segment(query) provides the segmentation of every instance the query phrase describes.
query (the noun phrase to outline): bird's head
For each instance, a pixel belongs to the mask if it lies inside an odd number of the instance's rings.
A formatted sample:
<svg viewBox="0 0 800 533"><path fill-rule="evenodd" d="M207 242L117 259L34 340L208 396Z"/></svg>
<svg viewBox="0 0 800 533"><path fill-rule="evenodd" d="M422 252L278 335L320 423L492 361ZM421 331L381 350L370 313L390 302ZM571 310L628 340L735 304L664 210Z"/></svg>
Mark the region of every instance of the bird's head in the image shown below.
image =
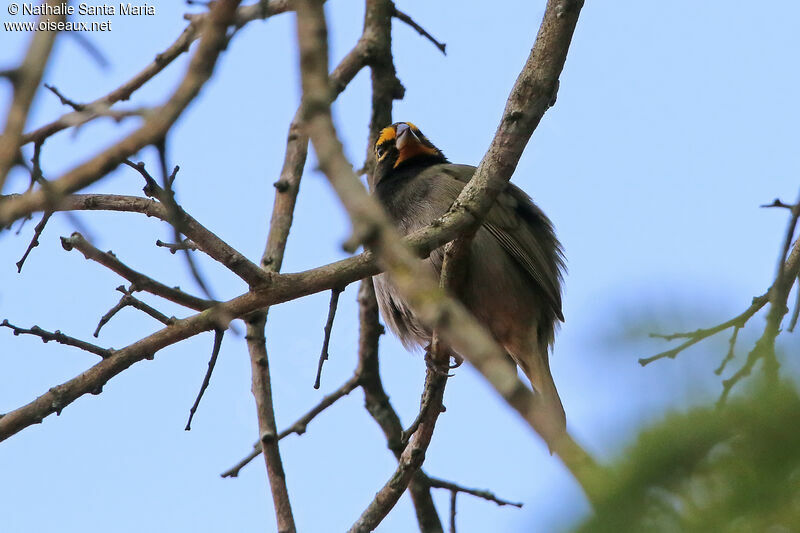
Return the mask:
<svg viewBox="0 0 800 533"><path fill-rule="evenodd" d="M422 133L417 126L409 122L397 122L383 129L378 138L375 145L376 168L373 178L373 187L396 171L413 167L423 167L448 162L443 153L430 142Z"/></svg>

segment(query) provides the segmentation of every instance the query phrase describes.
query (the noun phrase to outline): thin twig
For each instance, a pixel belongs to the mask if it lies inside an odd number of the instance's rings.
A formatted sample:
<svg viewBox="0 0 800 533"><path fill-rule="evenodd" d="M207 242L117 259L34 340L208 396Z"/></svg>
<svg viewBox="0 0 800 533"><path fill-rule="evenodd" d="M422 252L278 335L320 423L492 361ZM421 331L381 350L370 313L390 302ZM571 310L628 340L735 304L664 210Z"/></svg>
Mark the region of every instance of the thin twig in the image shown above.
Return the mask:
<svg viewBox="0 0 800 533"><path fill-rule="evenodd" d="M167 248L173 256L178 250L190 250L194 251L198 250L198 246L194 242L189 239L185 239L179 242L175 243L168 243L164 242L160 240L156 240L156 246L161 247Z"/></svg>
<svg viewBox="0 0 800 533"><path fill-rule="evenodd" d="M442 52L443 55L446 55L446 44L439 41L418 24L409 16L395 7L394 10L393 16L405 23L418 32L419 34L427 39Z"/></svg>
<svg viewBox="0 0 800 533"><path fill-rule="evenodd" d="M50 28L45 31L36 31L32 37L23 62L14 70L14 74L12 78L14 91L6 117L5 125L3 131L0 135L0 195L2 193L7 175L12 166L16 164L17 158L21 144L23 132L34 97L51 54L54 42L58 32ZM54 15L42 15L39 19L40 23L46 21L57 23L65 21L65 13ZM52 9L60 5L59 0L47 0L46 7ZM12 220L5 220L0 226L7 225Z"/></svg>
<svg viewBox="0 0 800 533"><path fill-rule="evenodd" d="M769 291L770 308L767 316L765 329L748 356L742 367L732 376L728 379L723 381L723 390L718 402L718 406L724 405L730 393L735 385L750 374L756 363L763 359L763 366L766 377L773 382L778 379L778 363L775 351L775 341L780 332L780 327L784 317L788 311L787 302L789 294L800 273L800 239L795 242L792 248L791 244L800 215L800 197L792 211L779 261L778 270L775 281Z"/></svg>
<svg viewBox="0 0 800 533"><path fill-rule="evenodd" d="M763 204L759 206L762 208L783 208L791 210L795 209L795 204L787 204L782 201L778 198L775 198L772 203L768 204Z"/></svg>
<svg viewBox="0 0 800 533"><path fill-rule="evenodd" d="M735 326L732 334L729 340L729 348L727 353L725 357L721 362L718 368L713 372L718 376L722 374L727 364L734 359L735 355L735 347L739 331L742 329L739 325Z"/></svg>
<svg viewBox="0 0 800 533"><path fill-rule="evenodd" d="M457 497L458 491L452 489L450 500L450 533L456 533L456 513Z"/></svg>
<svg viewBox="0 0 800 533"><path fill-rule="evenodd" d="M54 86L47 84L43 86L49 90L58 97L62 105L66 105L70 107L76 111L83 111L87 105L78 103L66 97Z"/></svg>
<svg viewBox="0 0 800 533"><path fill-rule="evenodd" d="M307 130L318 157L319 164L349 214L354 234L376 250L394 286L414 311L421 322L432 329L438 327L444 341L473 364L503 397L554 450L577 479L591 500L599 498L606 485L604 478L607 474L561 427L554 427L539 398L525 386L513 370L503 363L506 359L505 352L463 305L448 297L400 239L397 231L375 198L369 196L353 171L353 166L344 154L332 119L328 89L327 36L324 13L319 3L312 0L298 0L296 4L303 101L307 107L306 120ZM551 105L558 88L557 81L565 63L568 49L582 5L582 1L549 0L539 33L527 61L512 90L497 133L470 183L464 188L450 211L440 219L442 224L467 213L471 222L464 221L463 231L473 223L479 226L481 218L491 207L499 191L498 180L507 180L511 175L533 131ZM380 509L371 506L354 525L355 530L367 530L377 525L394 502L397 487L407 482L406 473L418 467L415 461L402 460L405 468L396 485L383 487L393 494ZM415 438L404 453L427 440L424 432L418 430Z"/></svg>
<svg viewBox="0 0 800 533"><path fill-rule="evenodd" d="M168 99L148 116L140 127L90 159L66 172L57 179L51 180L47 186L23 194L13 199L7 199L0 203L0 226L39 210L44 210L57 203L66 195L88 186L103 178L124 160L145 147L161 140L199 93L202 87L211 77L221 52L227 43L227 30L235 18L236 10L241 0L218 0L212 7L203 28L201 41L196 48L183 78ZM13 145L15 150L18 143L15 137ZM0 176L6 175L0 167ZM36 32L37 35L50 32ZM0 142L1 149L6 142Z"/></svg>
<svg viewBox="0 0 800 533"><path fill-rule="evenodd" d="M186 234L201 250L252 286L268 286L271 281L271 276L223 240L184 211L180 211ZM67 211L90 210L132 212L139 213L168 222L170 213L166 207L155 200L136 196L101 194L75 194L66 196L54 207L54 211Z"/></svg>
<svg viewBox="0 0 800 533"><path fill-rule="evenodd" d="M308 424L317 416L340 399L347 395L360 385L360 376L354 375L333 392L327 395L315 406L307 412L291 425L279 433L277 438L280 440L292 434L303 435L307 429ZM224 478L229 477L237 477L241 469L262 453L261 442L256 442L253 447L253 451L238 463L220 475Z"/></svg>
<svg viewBox="0 0 800 533"><path fill-rule="evenodd" d="M39 238L47 223L52 215L52 211L46 211L43 215L39 223L35 227L33 236L25 252L20 260L16 264L19 273L20 273L27 258L33 249L39 245Z"/></svg>
<svg viewBox="0 0 800 533"><path fill-rule="evenodd" d="M670 358L674 359L679 353L705 339L727 329L734 327L743 328L752 316L753 316L764 307L769 300L769 294L768 292L760 296L753 298L751 305L743 312L727 321L710 328L701 329L691 332L680 332L666 335L654 333L649 334L651 337L669 340L680 338L686 338L688 340L676 347L646 358L640 358L638 362L642 367L646 365L663 358Z"/></svg>
<svg viewBox="0 0 800 533"><path fill-rule="evenodd" d="M328 350L334 319L338 304L339 296L344 289L343 287L338 287L331 290L331 296L326 324L324 328L324 337L318 364L316 376L314 384L314 389L319 389L320 385L322 368L325 361L328 360Z"/></svg>
<svg viewBox="0 0 800 533"><path fill-rule="evenodd" d="M35 325L29 329L19 327L12 324L5 318L0 325L2 327L6 327L12 330L15 336L22 334L32 335L41 338L44 343L52 341L65 345L72 346L99 356L104 359L109 358L114 353L113 349L102 348L98 346L64 334L58 330L51 332L43 329Z"/></svg>
<svg viewBox="0 0 800 533"><path fill-rule="evenodd" d="M489 501L496 503L499 506L505 506L507 505L519 508L523 507L523 504L519 502L514 502L499 498L493 493L487 490L468 488L452 482L437 478L429 478L430 486L433 488L445 489L454 492L462 492Z"/></svg>
<svg viewBox="0 0 800 533"><path fill-rule="evenodd" d="M136 290L133 284L128 290L122 285L115 289L123 294L118 303L109 310L99 321L93 336L97 338L103 326L109 322L117 313L126 307L132 307L142 311L165 325L171 325L176 319L173 317L168 317L156 309L133 296L132 293Z"/></svg>
<svg viewBox="0 0 800 533"><path fill-rule="evenodd" d="M143 189L144 194L155 199L165 205L166 217L162 218L174 228L176 241L180 240L180 233L193 237L197 244L202 242L197 236L197 230L201 229L206 237L213 238L216 243L224 245L219 254L212 255L209 250L204 250L244 280L251 286L258 286L268 284L270 280L269 275L256 265L216 236L198 224L174 199L174 192L170 189L162 188L147 170L143 162L134 163L127 159L122 162L137 171L145 180L146 185ZM188 265L195 280L204 291L210 300L214 300L205 282L204 282L187 251L186 253ZM169 176L164 175L164 184L171 186L179 169L177 165Z"/></svg>
<svg viewBox="0 0 800 533"><path fill-rule="evenodd" d="M224 330L219 328L214 331L214 342L210 359L208 363L208 368L203 380L202 384L194 403L190 409L190 413L185 428L186 432L191 430L191 423L206 389L209 385L211 376L215 367L216 363L221 347L222 340L224 335Z"/></svg>
<svg viewBox="0 0 800 533"><path fill-rule="evenodd" d="M197 310L204 310L213 306L214 302L191 295L177 288L167 286L129 267L121 261L111 252L103 252L92 245L79 233L75 232L69 237L61 237L62 247L69 252L74 248L81 252L86 259L92 260L106 267L131 282L137 291L146 291L181 305Z"/></svg>
<svg viewBox="0 0 800 533"><path fill-rule="evenodd" d="M86 105L86 109L107 109L116 102L128 100L133 93L158 74L184 53L188 52L192 43L201 36L201 29L211 14L207 13L193 14L186 17L191 22L181 33L177 39L166 48L162 53L156 54L154 60L147 65L130 79L112 91ZM240 27L249 22L291 10L290 2L286 0L269 0L237 8L235 16L235 24ZM71 126L74 119L75 113L67 113L56 120L22 136L22 144L43 140Z"/></svg>

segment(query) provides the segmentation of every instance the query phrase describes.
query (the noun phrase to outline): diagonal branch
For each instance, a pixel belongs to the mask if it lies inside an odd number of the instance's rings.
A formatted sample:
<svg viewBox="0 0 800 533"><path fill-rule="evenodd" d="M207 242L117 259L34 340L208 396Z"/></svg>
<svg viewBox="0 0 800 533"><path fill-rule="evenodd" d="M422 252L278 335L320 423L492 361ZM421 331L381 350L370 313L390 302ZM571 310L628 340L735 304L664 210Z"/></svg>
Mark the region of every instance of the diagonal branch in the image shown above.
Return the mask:
<svg viewBox="0 0 800 533"><path fill-rule="evenodd" d="M91 159L38 189L0 202L0 227L6 226L13 221L57 204L63 196L92 184L114 169L123 161L144 147L155 143L162 139L170 128L200 91L211 76L221 51L227 43L226 31L235 18L236 9L241 0L220 0L212 5L208 18L203 24L201 41L179 86L164 104L149 114L140 128Z"/></svg>
<svg viewBox="0 0 800 533"><path fill-rule="evenodd" d="M137 309L166 325L170 325L175 319L174 317L170 318L151 306L131 295L136 289L133 283L129 289L125 289L124 286L120 286L115 289L123 294L118 303L107 312L99 321L93 336L97 338L102 328L120 311L126 307L132 307Z"/></svg>
<svg viewBox="0 0 800 533"><path fill-rule="evenodd" d="M402 21L428 40L441 51L443 55L446 55L446 44L439 41L417 23L407 14L394 7L393 16Z"/></svg>
<svg viewBox="0 0 800 533"><path fill-rule="evenodd" d="M375 200L367 195L344 155L332 121L326 89L327 67L327 37L324 15L320 5L310 0L298 0L297 5L298 39L300 46L303 100L308 109L307 128L321 167L349 213L355 236L373 248L396 287L421 321L432 328L438 328L445 342L467 358L561 458L592 500L601 497L604 473L584 450L552 424L538 399L503 361L503 351L475 319L459 304L446 296L403 244L397 233ZM449 214L441 219L446 222L458 212L478 213L473 223L490 207L500 188L490 189L509 178L533 130L553 100L566 54L582 3L551 0L548 4L540 31L528 61L512 91L500 126L494 140L471 182L467 185Z"/></svg>
<svg viewBox="0 0 800 533"><path fill-rule="evenodd" d="M177 58L188 51L192 43L201 36L201 30L210 13L187 15L190 23L176 40L162 52L156 55L153 61L129 80L109 93L87 104L83 104L84 111L68 113L56 120L22 136L22 145L32 142L40 142L56 133L75 125L84 123L96 117L101 116L115 103L129 99L133 93L163 70ZM264 0L253 5L241 6L235 12L235 26L240 27L254 20L265 18L291 10L291 0Z"/></svg>
<svg viewBox="0 0 800 533"><path fill-rule="evenodd" d="M21 334L37 336L45 343L52 341L65 345L72 346L99 356L104 359L108 358L114 353L114 349L106 349L70 336L66 335L59 331L51 332L43 329L35 325L29 329L19 327L12 324L5 318L0 324L0 327L6 327L12 330L13 334L16 336Z"/></svg>
<svg viewBox="0 0 800 533"><path fill-rule="evenodd" d="M724 404L734 385L750 374L757 361L763 359L764 369L768 379L773 380L777 379L778 365L775 353L775 341L781 330L780 326L784 317L788 312L787 303L789 293L800 272L800 238L794 244L788 258L786 258L786 248L783 250L777 277L769 292L770 309L767 316L765 329L748 356L744 364L733 376L723 381L723 391L717 405ZM787 233L787 240L791 240L797 220L797 214L793 215ZM800 210L799 206L793 209L794 213Z"/></svg>
<svg viewBox="0 0 800 533"><path fill-rule="evenodd" d="M340 399L347 395L360 385L360 377L356 374L338 388L326 396L315 406L296 421L290 426L279 433L277 438L280 440L292 434L302 435L306 432L308 424L321 413ZM240 471L256 457L261 454L262 450L261 443L257 442L253 447L253 451L247 456L229 469L221 474L222 478L231 477L237 477Z"/></svg>
<svg viewBox="0 0 800 533"><path fill-rule="evenodd" d="M21 273L24 264L32 250L40 244L38 240L46 225L52 215L52 210L44 213L39 223L35 227L33 236L26 250L20 260L16 264L19 273Z"/></svg>
<svg viewBox="0 0 800 533"><path fill-rule="evenodd" d="M202 226L181 207L175 200L173 191L160 187L141 162L135 164L126 159L123 163L137 171L145 180L146 184L143 191L146 195L159 201L164 206L166 217L161 219L172 225L175 231L196 239L200 243L209 243L212 245L202 249L212 257L241 278L251 286L269 283L269 276L262 271L259 267L224 241ZM166 184L170 187L180 167L176 167L170 177L165 177ZM204 283L193 269L194 276L200 286L204 288Z"/></svg>
<svg viewBox="0 0 800 533"><path fill-rule="evenodd" d="M0 136L0 193L2 193L4 183L8 173L18 158L22 135L34 97L41 81L44 71L51 53L54 41L58 32L53 29L49 29L45 31L35 31L32 37L30 45L22 64L15 70L12 78L14 90L13 97L7 114L5 126L3 132ZM64 14L56 15L42 15L38 21L64 22L65 18ZM60 0L47 0L46 7L53 8L61 4ZM7 223L0 223L0 227L7 225Z"/></svg>
<svg viewBox="0 0 800 533"><path fill-rule="evenodd" d="M321 375L324 362L329 359L328 349L334 320L338 304L339 296L344 289L343 287L338 287L331 290L331 297L328 315L324 329L324 337L318 364L317 372L313 388L318 390L320 387Z"/></svg>
<svg viewBox="0 0 800 533"><path fill-rule="evenodd" d="M360 376L366 409L383 431L388 447L399 461L405 445L402 439L403 429L400 419L390 402L382 383L379 370L378 347L379 339L384 330L379 321L379 314L372 279L368 278L362 281L358 295L360 332L358 353L359 361L356 373ZM414 506L420 531L426 533L442 532L443 528L432 499L429 479L420 469L413 474L408 487Z"/></svg>
<svg viewBox="0 0 800 533"><path fill-rule="evenodd" d="M62 246L65 250L70 251L75 248L82 253L86 259L92 260L102 265L121 276L130 282L136 291L145 291L198 311L207 309L213 306L214 302L193 296L178 289L167 286L127 266L111 252L103 252L92 245L80 234L76 232L69 237L61 237Z"/></svg>
<svg viewBox="0 0 800 533"><path fill-rule="evenodd" d="M201 224L190 215L181 209L178 215L181 219L182 229L198 248L249 283L261 285L270 283L270 277L243 255L214 233ZM72 194L64 197L52 210L57 211L78 211L82 210L113 211L139 213L168 222L170 218L170 212L164 205L152 199L135 196L107 194Z"/></svg>
<svg viewBox="0 0 800 533"><path fill-rule="evenodd" d="M187 431L191 431L191 423L198 408L201 400L210 382L211 376L215 367L216 363L221 347L224 331L223 329L216 329L215 331L214 342L210 359L208 364L208 368L200 389L194 403L190 409L190 414L184 429Z"/></svg>

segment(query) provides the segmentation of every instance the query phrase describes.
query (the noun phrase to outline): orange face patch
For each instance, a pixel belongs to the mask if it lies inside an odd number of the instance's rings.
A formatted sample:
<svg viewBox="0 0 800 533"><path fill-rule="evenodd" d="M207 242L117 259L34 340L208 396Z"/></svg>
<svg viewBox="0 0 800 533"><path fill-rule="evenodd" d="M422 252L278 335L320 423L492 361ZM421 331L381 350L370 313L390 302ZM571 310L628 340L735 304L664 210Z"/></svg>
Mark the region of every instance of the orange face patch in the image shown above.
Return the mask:
<svg viewBox="0 0 800 533"><path fill-rule="evenodd" d="M414 157L420 155L438 155L438 151L433 147L428 145L427 141L424 136L416 125L410 122L399 122L381 130L380 134L375 144L377 160L381 161L386 158L389 152L389 143L397 141L397 126L401 124L407 125L413 135L405 144L402 149L398 149L398 158L394 165L395 169L401 163Z"/></svg>
<svg viewBox="0 0 800 533"><path fill-rule="evenodd" d="M379 146L389 141L396 139L396 131L394 126L390 126L383 129L380 134L378 139L376 142L376 146Z"/></svg>
<svg viewBox="0 0 800 533"><path fill-rule="evenodd" d="M427 142L427 140L417 127L413 123L405 122L409 127L411 135L407 134L403 137L404 143L397 143L403 145L399 150L398 157L394 165L395 169L402 163L415 157L422 155L439 155L438 150Z"/></svg>

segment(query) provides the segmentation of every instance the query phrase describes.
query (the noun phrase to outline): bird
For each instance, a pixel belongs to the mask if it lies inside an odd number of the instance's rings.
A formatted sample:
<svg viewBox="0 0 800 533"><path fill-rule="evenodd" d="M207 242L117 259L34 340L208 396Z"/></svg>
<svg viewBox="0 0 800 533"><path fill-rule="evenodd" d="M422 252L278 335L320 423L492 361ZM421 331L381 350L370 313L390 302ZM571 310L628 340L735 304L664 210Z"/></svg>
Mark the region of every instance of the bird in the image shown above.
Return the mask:
<svg viewBox="0 0 800 533"><path fill-rule="evenodd" d="M565 257L550 220L522 189L507 181L471 242L464 280L457 297L506 351L508 363L519 367L528 378L535 393L552 416L556 428L564 430L566 422L565 412L550 370L549 355L559 323L564 321L562 310L562 286L565 269ZM374 146L376 164L369 180L370 193L377 199L401 234L406 235L429 225L447 212L477 169L473 165L453 164L412 122L397 122L382 129ZM421 322L384 272L373 278L379 308L385 323L407 349L425 348L431 341L432 331ZM425 267L439 279L444 257L444 247L439 247L423 260Z"/></svg>

